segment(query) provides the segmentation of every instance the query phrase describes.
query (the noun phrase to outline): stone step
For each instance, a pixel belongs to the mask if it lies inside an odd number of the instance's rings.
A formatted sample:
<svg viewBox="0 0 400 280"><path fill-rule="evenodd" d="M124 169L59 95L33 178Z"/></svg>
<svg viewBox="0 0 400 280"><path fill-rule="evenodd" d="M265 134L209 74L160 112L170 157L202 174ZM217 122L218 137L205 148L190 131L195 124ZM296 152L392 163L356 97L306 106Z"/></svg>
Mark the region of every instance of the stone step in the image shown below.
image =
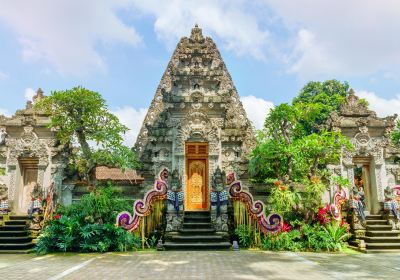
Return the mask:
<svg viewBox="0 0 400 280"><path fill-rule="evenodd" d="M374 237L367 236L363 238L367 243L399 243L400 245L400 237L398 237L384 236Z"/></svg>
<svg viewBox="0 0 400 280"><path fill-rule="evenodd" d="M184 216L193 217L195 216L200 217L198 216L205 217L209 217L211 215L210 211L186 211L185 213L184 211Z"/></svg>
<svg viewBox="0 0 400 280"><path fill-rule="evenodd" d="M4 224L7 225L26 225L28 221L26 220L7 220L9 221L5 221Z"/></svg>
<svg viewBox="0 0 400 280"><path fill-rule="evenodd" d="M367 225L366 228L367 231L390 231L392 230L392 226L390 225Z"/></svg>
<svg viewBox="0 0 400 280"><path fill-rule="evenodd" d="M0 231L0 237L23 237L28 235L28 232L26 231Z"/></svg>
<svg viewBox="0 0 400 280"><path fill-rule="evenodd" d="M364 252L368 254L385 253L400 253L400 250L396 249L385 249L383 250L379 249L368 249L364 251Z"/></svg>
<svg viewBox="0 0 400 280"><path fill-rule="evenodd" d="M366 220L366 225L388 225L388 221L386 220Z"/></svg>
<svg viewBox="0 0 400 280"><path fill-rule="evenodd" d="M30 220L30 218L26 215L13 215L8 218L11 220Z"/></svg>
<svg viewBox="0 0 400 280"><path fill-rule="evenodd" d="M0 250L25 250L30 249L35 245L31 242L28 242L24 243L10 243L0 244Z"/></svg>
<svg viewBox="0 0 400 280"><path fill-rule="evenodd" d="M188 235L211 234L215 232L215 229L211 228L199 229L187 228L183 228L179 230L179 232L185 235Z"/></svg>
<svg viewBox="0 0 400 280"><path fill-rule="evenodd" d="M171 242L184 243L188 243L203 242L207 243L216 242L223 242L224 240L222 236L214 234L215 235L176 235L172 236L169 238Z"/></svg>
<svg viewBox="0 0 400 280"><path fill-rule="evenodd" d="M194 222L206 223L210 223L211 221L211 217L195 216L184 216L183 220L184 224L186 222L192 223L192 222L196 223Z"/></svg>
<svg viewBox="0 0 400 280"><path fill-rule="evenodd" d="M212 224L210 223L191 222L184 222L182 225L184 229L205 229L212 228Z"/></svg>
<svg viewBox="0 0 400 280"><path fill-rule="evenodd" d="M182 243L172 242L166 241L164 244L164 248L167 250L227 250L231 248L231 243L227 242L206 242L186 243Z"/></svg>
<svg viewBox="0 0 400 280"><path fill-rule="evenodd" d="M0 255L3 254L25 254L32 253L33 251L33 249L27 249L23 250L0 250Z"/></svg>
<svg viewBox="0 0 400 280"><path fill-rule="evenodd" d="M26 229L26 225L4 225L0 227L0 231L24 231Z"/></svg>
<svg viewBox="0 0 400 280"><path fill-rule="evenodd" d="M368 215L367 217L366 215L366 220L383 220L383 216L381 215Z"/></svg>
<svg viewBox="0 0 400 280"><path fill-rule="evenodd" d="M22 236L20 237L0 237L0 244L4 244L11 243L11 244L16 243L27 243L32 241L32 238L28 236Z"/></svg>
<svg viewBox="0 0 400 280"><path fill-rule="evenodd" d="M366 243L366 249L381 249L379 250L386 249L399 249L400 251L400 243Z"/></svg>

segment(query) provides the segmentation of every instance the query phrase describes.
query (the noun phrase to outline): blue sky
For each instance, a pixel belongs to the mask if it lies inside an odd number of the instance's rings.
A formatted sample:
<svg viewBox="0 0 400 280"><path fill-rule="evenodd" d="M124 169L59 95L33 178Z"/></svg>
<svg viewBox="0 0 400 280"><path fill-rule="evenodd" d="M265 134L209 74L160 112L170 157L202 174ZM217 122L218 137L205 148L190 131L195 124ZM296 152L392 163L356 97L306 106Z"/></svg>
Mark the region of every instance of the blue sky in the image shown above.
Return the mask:
<svg viewBox="0 0 400 280"><path fill-rule="evenodd" d="M210 36L216 41L241 97L250 118L259 128L272 105L290 101L307 81L316 80L336 79L349 82L359 95L369 100L371 107L381 116L400 112L400 6L400 2L395 0L314 1L310 0L291 1L287 0L221 1L186 1L182 0L160 1L121 0L111 1L46 0L30 1L12 1L0 0L0 113L11 115L25 104L39 86L47 93L53 90L65 89L80 85L99 92L105 97L110 107L132 130L127 137L127 142L132 143L157 86L173 51L180 37L189 35L194 24L198 23L205 35Z"/></svg>

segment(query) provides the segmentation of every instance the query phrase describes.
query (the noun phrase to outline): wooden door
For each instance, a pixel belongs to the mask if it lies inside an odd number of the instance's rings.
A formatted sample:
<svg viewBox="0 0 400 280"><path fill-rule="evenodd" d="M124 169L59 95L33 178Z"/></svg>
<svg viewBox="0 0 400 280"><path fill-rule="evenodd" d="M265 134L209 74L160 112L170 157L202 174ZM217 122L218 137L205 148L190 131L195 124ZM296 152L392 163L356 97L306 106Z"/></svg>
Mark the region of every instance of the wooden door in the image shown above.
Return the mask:
<svg viewBox="0 0 400 280"><path fill-rule="evenodd" d="M185 211L205 211L209 209L208 177L208 143L186 143L186 173L185 196Z"/></svg>

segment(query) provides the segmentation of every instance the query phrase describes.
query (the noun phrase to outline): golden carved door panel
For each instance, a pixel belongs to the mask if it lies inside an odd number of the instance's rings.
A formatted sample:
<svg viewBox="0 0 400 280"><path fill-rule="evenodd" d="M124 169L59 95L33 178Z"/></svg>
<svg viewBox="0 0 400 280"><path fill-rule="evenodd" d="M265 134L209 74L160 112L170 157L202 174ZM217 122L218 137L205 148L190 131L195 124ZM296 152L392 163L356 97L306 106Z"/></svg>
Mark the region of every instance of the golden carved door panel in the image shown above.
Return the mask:
<svg viewBox="0 0 400 280"><path fill-rule="evenodd" d="M186 143L186 172L185 197L185 211L195 211L208 210L209 206L208 191L208 147L207 143Z"/></svg>

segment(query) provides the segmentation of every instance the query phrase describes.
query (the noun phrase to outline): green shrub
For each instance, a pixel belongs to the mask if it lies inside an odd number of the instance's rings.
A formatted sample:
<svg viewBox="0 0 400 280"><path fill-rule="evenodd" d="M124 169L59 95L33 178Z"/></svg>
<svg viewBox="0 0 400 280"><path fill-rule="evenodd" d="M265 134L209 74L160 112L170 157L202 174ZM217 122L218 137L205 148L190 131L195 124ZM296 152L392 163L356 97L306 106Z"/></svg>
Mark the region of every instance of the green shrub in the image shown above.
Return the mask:
<svg viewBox="0 0 400 280"><path fill-rule="evenodd" d="M262 241L262 247L264 250L283 251L341 251L345 245L344 241L351 235L347 231L347 225L340 225L336 222L332 223L329 223L323 226L318 223L312 224L303 224L297 229L286 232L281 232L277 234L269 234L265 235Z"/></svg>
<svg viewBox="0 0 400 280"><path fill-rule="evenodd" d="M89 252L124 251L141 247L141 238L121 228L115 226L115 217L120 211L127 210L131 207L129 203L119 197L113 189L111 185L104 188L99 188L88 194L83 196L79 203L59 208L55 217L46 224L40 235L35 249L37 254L45 254L53 251Z"/></svg>
<svg viewBox="0 0 400 280"><path fill-rule="evenodd" d="M235 233L238 237L239 241L239 245L244 248L249 248L252 244L252 232L250 228L245 225L240 225L235 229Z"/></svg>

